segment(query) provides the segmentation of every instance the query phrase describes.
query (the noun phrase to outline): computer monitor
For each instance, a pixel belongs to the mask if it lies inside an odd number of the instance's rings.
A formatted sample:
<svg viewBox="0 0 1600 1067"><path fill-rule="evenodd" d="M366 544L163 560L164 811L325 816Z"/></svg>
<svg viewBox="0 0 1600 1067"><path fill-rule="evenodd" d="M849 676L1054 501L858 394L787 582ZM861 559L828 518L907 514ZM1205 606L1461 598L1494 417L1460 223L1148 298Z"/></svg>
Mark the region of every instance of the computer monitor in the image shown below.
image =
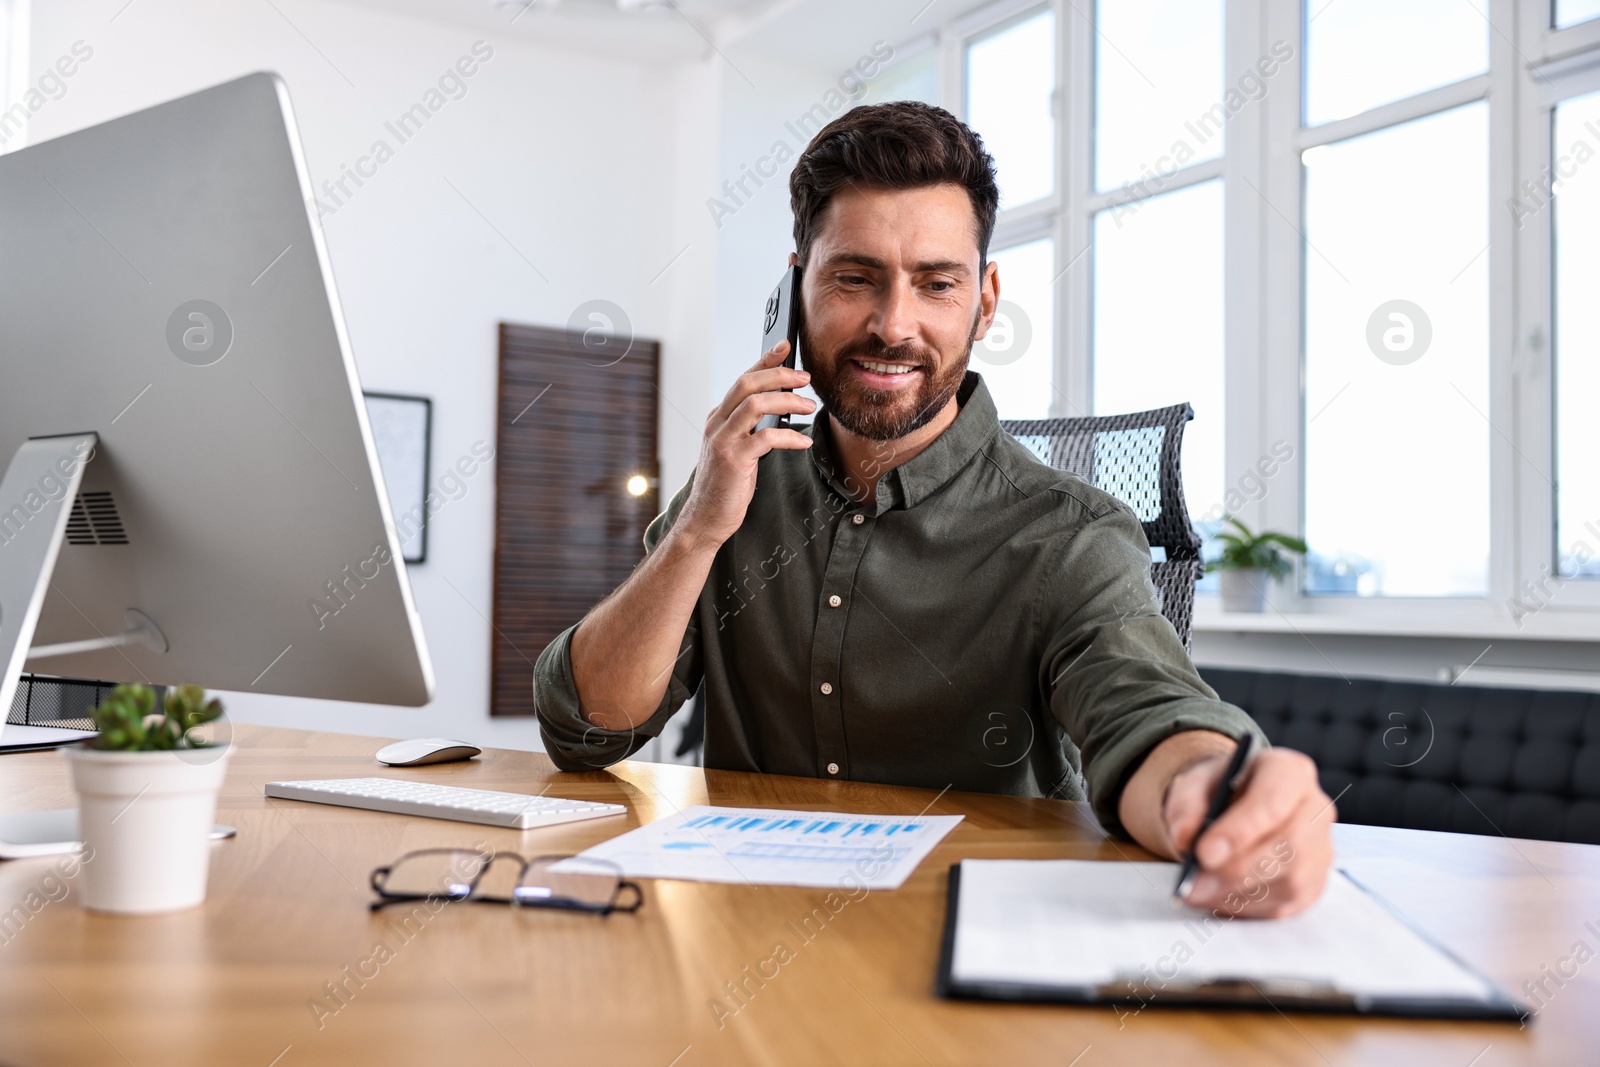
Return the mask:
<svg viewBox="0 0 1600 1067"><path fill-rule="evenodd" d="M432 673L380 470L286 87L276 74L259 73L0 157L0 500L0 716L9 711L20 671L410 706L431 700Z"/></svg>

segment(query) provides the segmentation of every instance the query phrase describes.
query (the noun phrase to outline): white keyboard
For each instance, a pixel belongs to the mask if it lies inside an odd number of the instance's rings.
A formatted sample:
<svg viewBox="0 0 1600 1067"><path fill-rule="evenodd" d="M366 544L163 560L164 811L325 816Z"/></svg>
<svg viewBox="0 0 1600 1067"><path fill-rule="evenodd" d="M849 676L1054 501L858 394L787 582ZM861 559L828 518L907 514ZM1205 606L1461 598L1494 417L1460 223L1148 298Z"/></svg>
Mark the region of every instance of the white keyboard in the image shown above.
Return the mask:
<svg viewBox="0 0 1600 1067"><path fill-rule="evenodd" d="M450 786L406 780L370 777L342 779L270 782L265 785L265 796L519 829L527 829L625 813L627 809L621 805Z"/></svg>

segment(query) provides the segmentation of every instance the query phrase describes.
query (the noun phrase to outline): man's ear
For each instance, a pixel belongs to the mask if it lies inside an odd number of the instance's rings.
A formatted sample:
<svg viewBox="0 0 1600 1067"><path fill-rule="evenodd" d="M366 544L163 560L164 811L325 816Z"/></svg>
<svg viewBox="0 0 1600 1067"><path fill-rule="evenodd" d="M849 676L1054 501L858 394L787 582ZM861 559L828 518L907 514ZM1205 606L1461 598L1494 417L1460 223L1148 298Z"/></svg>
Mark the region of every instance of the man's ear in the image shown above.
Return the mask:
<svg viewBox="0 0 1600 1067"><path fill-rule="evenodd" d="M986 266L979 287L980 307L973 341L983 340L990 328L996 313L1000 290L997 264L991 260Z"/></svg>
<svg viewBox="0 0 1600 1067"><path fill-rule="evenodd" d="M791 252L788 256L788 263L787 265L792 267L798 265L798 256L796 252Z"/></svg>

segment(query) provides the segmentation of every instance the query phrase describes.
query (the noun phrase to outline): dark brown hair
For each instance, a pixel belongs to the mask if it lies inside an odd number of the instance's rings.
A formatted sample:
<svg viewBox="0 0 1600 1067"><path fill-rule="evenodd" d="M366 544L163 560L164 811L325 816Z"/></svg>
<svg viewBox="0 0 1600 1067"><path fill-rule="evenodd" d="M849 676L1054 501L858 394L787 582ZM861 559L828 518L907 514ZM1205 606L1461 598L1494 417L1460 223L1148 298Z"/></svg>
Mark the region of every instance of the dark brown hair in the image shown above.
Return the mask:
<svg viewBox="0 0 1600 1067"><path fill-rule="evenodd" d="M834 194L849 186L899 190L949 183L966 188L975 216L975 239L984 265L999 201L993 160L974 131L946 110L917 101L897 102L858 106L844 113L819 131L798 159L789 179L796 248L802 266L806 265L820 220Z"/></svg>

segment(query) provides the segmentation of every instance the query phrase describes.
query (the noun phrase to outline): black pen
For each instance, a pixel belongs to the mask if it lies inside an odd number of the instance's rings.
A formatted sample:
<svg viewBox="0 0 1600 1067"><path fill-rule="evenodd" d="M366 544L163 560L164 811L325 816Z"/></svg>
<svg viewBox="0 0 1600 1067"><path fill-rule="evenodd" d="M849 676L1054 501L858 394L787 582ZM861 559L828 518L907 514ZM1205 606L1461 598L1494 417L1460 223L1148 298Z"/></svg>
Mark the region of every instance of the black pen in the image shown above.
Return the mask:
<svg viewBox="0 0 1600 1067"><path fill-rule="evenodd" d="M1237 740L1235 752L1213 794L1207 814L1182 859L1178 879L1173 892L1174 899L1181 902L1185 899L1200 870L1196 857L1196 847L1200 838L1231 803L1242 780L1254 743L1253 734L1245 733Z"/></svg>

